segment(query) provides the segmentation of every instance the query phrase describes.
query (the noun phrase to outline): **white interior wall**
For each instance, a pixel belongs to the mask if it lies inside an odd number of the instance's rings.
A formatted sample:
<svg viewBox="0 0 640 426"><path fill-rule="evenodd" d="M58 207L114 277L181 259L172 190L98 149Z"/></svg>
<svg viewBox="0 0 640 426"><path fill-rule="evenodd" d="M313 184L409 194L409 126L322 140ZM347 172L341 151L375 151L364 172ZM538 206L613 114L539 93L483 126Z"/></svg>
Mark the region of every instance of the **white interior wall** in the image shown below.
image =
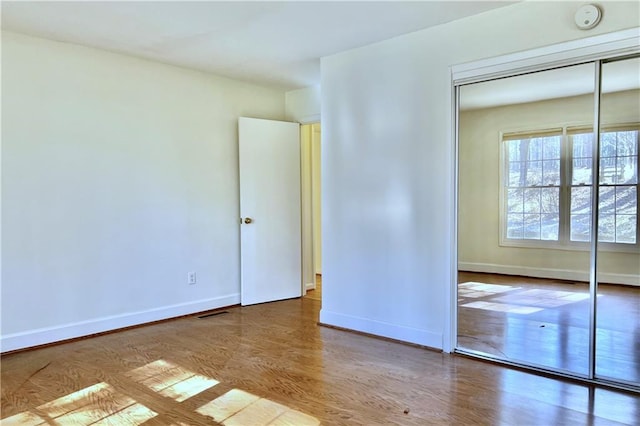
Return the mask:
<svg viewBox="0 0 640 426"><path fill-rule="evenodd" d="M304 88L291 91L285 93L285 101L286 117L288 120L305 124L320 122L320 86L311 86Z"/></svg>
<svg viewBox="0 0 640 426"><path fill-rule="evenodd" d="M2 351L9 350L163 318L239 303L239 219L237 117L242 116L284 119L284 92L197 72L84 47L7 33L2 33ZM197 272L197 285L187 285L187 272Z"/></svg>
<svg viewBox="0 0 640 426"><path fill-rule="evenodd" d="M594 101L592 95L574 97L492 108L464 111L460 113L459 150L459 269L470 271L507 273L518 275L528 275L577 280L588 280L590 257L588 251L572 251L566 250L508 247L499 245L500 209L499 201L501 132L541 130L566 126L593 126ZM599 260L599 276L602 281L636 285L640 285L640 263L637 253L603 252ZM628 91L603 95L607 106L603 111L602 122L620 124L637 122L640 112L639 91Z"/></svg>
<svg viewBox="0 0 640 426"><path fill-rule="evenodd" d="M638 26L639 3L603 2L604 16L599 26L588 32L578 30L572 21L577 5L573 2L524 2L322 59L323 191L323 301L320 322L449 350L452 346L450 327L452 272L454 169L451 116L452 104L450 66L458 64Z"/></svg>

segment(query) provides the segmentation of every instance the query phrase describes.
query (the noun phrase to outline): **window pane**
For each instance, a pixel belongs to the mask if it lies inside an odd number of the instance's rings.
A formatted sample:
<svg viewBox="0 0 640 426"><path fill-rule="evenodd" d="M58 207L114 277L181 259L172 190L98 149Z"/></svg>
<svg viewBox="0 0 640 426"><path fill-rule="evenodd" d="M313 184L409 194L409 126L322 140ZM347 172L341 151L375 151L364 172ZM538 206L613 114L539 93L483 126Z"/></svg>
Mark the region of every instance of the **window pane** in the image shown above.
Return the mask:
<svg viewBox="0 0 640 426"><path fill-rule="evenodd" d="M550 160L543 162L543 186L551 185L560 186L560 160Z"/></svg>
<svg viewBox="0 0 640 426"><path fill-rule="evenodd" d="M615 187L600 187L599 192L599 215L610 215L615 214L616 201L615 192Z"/></svg>
<svg viewBox="0 0 640 426"><path fill-rule="evenodd" d="M624 187L617 187L616 190L615 210L617 214L637 214L637 192L635 186L626 186Z"/></svg>
<svg viewBox="0 0 640 426"><path fill-rule="evenodd" d="M543 214L541 220L541 240L553 240L557 241L559 234L559 214Z"/></svg>
<svg viewBox="0 0 640 426"><path fill-rule="evenodd" d="M616 183L621 184L634 184L638 183L638 175L637 170L638 156L624 156L622 157L618 157L616 163L616 176L617 178Z"/></svg>
<svg viewBox="0 0 640 426"><path fill-rule="evenodd" d="M616 157L616 132L608 132L606 133L601 133L600 142L600 157Z"/></svg>
<svg viewBox="0 0 640 426"><path fill-rule="evenodd" d="M617 139L617 154L620 156L631 156L638 155L638 131L626 131L622 132L618 132Z"/></svg>
<svg viewBox="0 0 640 426"><path fill-rule="evenodd" d="M541 191L541 211L545 213L559 213L559 188L542 188Z"/></svg>
<svg viewBox="0 0 640 426"><path fill-rule="evenodd" d="M509 186L522 186L520 180L520 171L522 167L520 163L518 162L514 162L516 163L509 163Z"/></svg>
<svg viewBox="0 0 640 426"><path fill-rule="evenodd" d="M540 214L524 214L524 239L540 239Z"/></svg>
<svg viewBox="0 0 640 426"><path fill-rule="evenodd" d="M540 186L542 183L542 161L527 161L526 164L526 186Z"/></svg>
<svg viewBox="0 0 640 426"><path fill-rule="evenodd" d="M637 232L637 189L636 185L638 181L638 144L638 131L621 131L619 132L606 132L601 135L601 156L599 175L600 182L611 186L600 189L599 218L599 240L605 242L635 244Z"/></svg>
<svg viewBox="0 0 640 426"><path fill-rule="evenodd" d="M541 211L541 207L540 194L541 192L539 188L534 188L532 189L526 189L524 192L524 211L527 213L538 213Z"/></svg>
<svg viewBox="0 0 640 426"><path fill-rule="evenodd" d="M592 151L593 147L592 145L593 137L593 133L587 133L585 134L577 134L572 137L573 148L572 152L574 158L584 158L586 157L591 158L593 153Z"/></svg>
<svg viewBox="0 0 640 426"><path fill-rule="evenodd" d="M615 184L617 179L616 176L616 157L602 157L600 160L599 174L600 184Z"/></svg>
<svg viewBox="0 0 640 426"><path fill-rule="evenodd" d="M618 215L616 218L616 242L621 243L636 244L636 226L637 220L636 215Z"/></svg>
<svg viewBox="0 0 640 426"><path fill-rule="evenodd" d="M571 208L570 210L572 214L584 214L589 215L591 211L591 187L576 187L571 189Z"/></svg>
<svg viewBox="0 0 640 426"><path fill-rule="evenodd" d="M507 203L508 207L507 208L509 213L520 213L524 212L524 189L509 189L507 192Z"/></svg>
<svg viewBox="0 0 640 426"><path fill-rule="evenodd" d="M592 176L591 172L592 170L592 158L580 158L573 160L573 170L572 185L587 184L591 184Z"/></svg>
<svg viewBox="0 0 640 426"><path fill-rule="evenodd" d="M527 158L521 158L527 155L521 155L522 150L524 150L525 154L527 149L526 146L527 141L517 140L507 141L508 157L509 161L523 161Z"/></svg>
<svg viewBox="0 0 640 426"><path fill-rule="evenodd" d="M591 187L576 187L571 189L571 204L570 209L571 213L570 234L571 241L589 241L590 237L591 215Z"/></svg>
<svg viewBox="0 0 640 426"><path fill-rule="evenodd" d="M543 159L549 160L550 159L560 159L560 147L561 137L559 136L550 137L544 138L543 143Z"/></svg>
<svg viewBox="0 0 640 426"><path fill-rule="evenodd" d="M518 239L523 239L523 214L507 214L507 238Z"/></svg>
<svg viewBox="0 0 640 426"><path fill-rule="evenodd" d="M571 228L570 237L571 241L584 241L582 242L590 241L590 227L591 223L590 219L590 215L579 214L575 215L571 214Z"/></svg>
<svg viewBox="0 0 640 426"><path fill-rule="evenodd" d="M602 242L615 242L615 233L616 229L615 224L615 215L600 215L599 219L598 230L598 240Z"/></svg>
<svg viewBox="0 0 640 426"><path fill-rule="evenodd" d="M638 149L638 131L621 131L619 132L607 132L601 134L601 150L600 179L601 183L611 184L638 183L637 157Z"/></svg>
<svg viewBox="0 0 640 426"><path fill-rule="evenodd" d="M529 149L528 160L542 160L543 158L542 153L543 155L543 149L542 151L543 146L542 142L544 141L544 138L534 138L529 141Z"/></svg>

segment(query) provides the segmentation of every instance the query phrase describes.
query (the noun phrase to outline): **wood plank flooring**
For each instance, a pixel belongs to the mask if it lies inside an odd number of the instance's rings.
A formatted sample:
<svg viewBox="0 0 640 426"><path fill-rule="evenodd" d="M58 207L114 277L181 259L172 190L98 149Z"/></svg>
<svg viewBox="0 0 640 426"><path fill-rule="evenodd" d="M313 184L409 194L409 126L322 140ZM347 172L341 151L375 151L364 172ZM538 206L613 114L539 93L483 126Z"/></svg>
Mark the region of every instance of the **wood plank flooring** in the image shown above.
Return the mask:
<svg viewBox="0 0 640 426"><path fill-rule="evenodd" d="M188 317L59 345L3 356L1 360L1 424L100 425L267 425L459 425L482 424L524 425L600 425L637 424L640 417L640 399L634 395L546 378L470 359L324 327L317 326L320 302L309 297L253 306L229 308L227 313L203 318Z"/></svg>
<svg viewBox="0 0 640 426"><path fill-rule="evenodd" d="M459 298L458 338L460 346L515 361L521 361L586 375L588 371L589 325L589 289L586 283L480 273L459 272ZM601 377L640 383L640 288L627 286L599 284L596 356L596 374Z"/></svg>

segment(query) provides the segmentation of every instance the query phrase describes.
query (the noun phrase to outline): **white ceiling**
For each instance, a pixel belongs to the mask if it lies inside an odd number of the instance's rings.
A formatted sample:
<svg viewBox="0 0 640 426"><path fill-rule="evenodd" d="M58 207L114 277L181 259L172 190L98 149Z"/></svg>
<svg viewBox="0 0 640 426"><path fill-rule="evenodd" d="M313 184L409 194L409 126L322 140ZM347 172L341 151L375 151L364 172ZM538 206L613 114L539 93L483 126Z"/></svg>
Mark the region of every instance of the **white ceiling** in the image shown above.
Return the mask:
<svg viewBox="0 0 640 426"><path fill-rule="evenodd" d="M274 85L286 90L320 84L320 57L455 20L514 3L503 1L460 1L320 2L207 2L203 1L193 2L16 2L2 1L2 29L45 38L95 47L262 84Z"/></svg>

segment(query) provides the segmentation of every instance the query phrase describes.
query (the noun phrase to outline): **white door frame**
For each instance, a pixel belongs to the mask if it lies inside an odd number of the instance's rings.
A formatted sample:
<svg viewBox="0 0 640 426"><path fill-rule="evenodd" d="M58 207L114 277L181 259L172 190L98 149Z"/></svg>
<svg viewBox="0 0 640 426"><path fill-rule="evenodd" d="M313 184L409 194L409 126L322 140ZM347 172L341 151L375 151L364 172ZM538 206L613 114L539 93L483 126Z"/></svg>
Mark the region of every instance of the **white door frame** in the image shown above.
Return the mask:
<svg viewBox="0 0 640 426"><path fill-rule="evenodd" d="M302 124L300 127L301 159L301 192L302 246L302 295L306 294L306 291L315 288L313 241L313 223L312 200L312 130L311 125Z"/></svg>
<svg viewBox="0 0 640 426"><path fill-rule="evenodd" d="M315 163L314 158L314 136L315 129L312 126L320 123L315 121L307 123L301 124L301 172L302 203L303 231L302 237L303 253L303 271L306 263L311 269L309 274L312 281L304 283L308 277L303 276L303 295L307 290L316 289L315 277L317 269L316 256L316 241L321 237L316 231L315 226L317 218L314 209L313 197L315 196L313 181ZM309 229L305 229L305 220L309 220ZM305 130L309 130L309 136L302 135ZM312 127L306 128L303 127L308 125Z"/></svg>

